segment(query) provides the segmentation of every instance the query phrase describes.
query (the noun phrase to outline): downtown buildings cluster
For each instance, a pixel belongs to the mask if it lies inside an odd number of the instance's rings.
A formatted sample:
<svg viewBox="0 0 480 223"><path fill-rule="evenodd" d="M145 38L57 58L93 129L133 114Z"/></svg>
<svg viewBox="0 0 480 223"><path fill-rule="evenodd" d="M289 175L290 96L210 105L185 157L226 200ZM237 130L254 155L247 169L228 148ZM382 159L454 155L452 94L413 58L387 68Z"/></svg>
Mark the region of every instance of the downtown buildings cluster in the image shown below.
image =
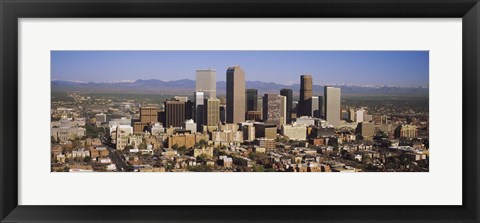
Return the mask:
<svg viewBox="0 0 480 223"><path fill-rule="evenodd" d="M297 101L294 97L294 90L285 88L276 93L258 94L259 89L246 89L245 70L238 66L231 66L226 71L226 96L217 97L216 80L216 71L212 69L197 70L195 91L190 95L178 95L166 100L161 104L140 104L135 101L127 101L115 104L111 101L98 98L93 100L78 93L69 93L74 100L70 108L59 106L52 108L52 155L52 171L145 171L149 172L218 171L227 172L240 171L348 172L371 171L428 171L428 116L419 118L402 114L369 114L367 107L352 107L342 106L341 87L325 86L323 94L313 91L313 79L311 75L301 75ZM84 109L89 103L94 105L103 103L109 107L97 113L92 109Z"/></svg>

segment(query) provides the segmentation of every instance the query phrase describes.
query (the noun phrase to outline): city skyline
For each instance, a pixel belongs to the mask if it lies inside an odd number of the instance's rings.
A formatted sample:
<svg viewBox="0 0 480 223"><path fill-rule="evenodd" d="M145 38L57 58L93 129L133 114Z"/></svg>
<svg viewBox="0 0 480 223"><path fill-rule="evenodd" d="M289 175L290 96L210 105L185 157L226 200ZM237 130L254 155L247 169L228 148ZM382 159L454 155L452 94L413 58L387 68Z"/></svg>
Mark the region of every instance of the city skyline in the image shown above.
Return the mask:
<svg viewBox="0 0 480 223"><path fill-rule="evenodd" d="M323 96L318 95L319 88L314 85L316 77L309 72L291 76L300 80L300 86L293 88L283 86L279 89L269 82L247 87L246 80L250 72L240 65L232 65L223 71L214 69L195 68L195 83L179 80L179 84L150 80L129 84L120 84L120 94L109 94L86 88L79 90L74 83L63 83L66 88L52 90L62 84L52 82L51 121L51 171L56 172L365 172L429 172L429 97L412 97L405 95L390 96L382 93L365 97L341 98L344 92L358 94L362 92L343 87L327 85L323 86ZM139 91L159 90L160 94L131 94L133 85ZM117 87L109 84L86 84L85 86L97 85L103 90ZM225 85L216 83L217 76L226 78ZM381 92L390 93L393 88L381 87ZM177 91L173 95L163 94L170 89ZM298 92L298 102L294 97L294 92ZM416 89L399 88L409 92ZM278 73L270 79L278 80ZM269 89L276 92L267 93L264 89ZM281 72L280 68L271 72Z"/></svg>
<svg viewBox="0 0 480 223"><path fill-rule="evenodd" d="M296 76L304 74L312 75L315 85L330 84L346 84L376 86L428 86L429 74L429 51L424 51L51 51L51 80L57 80L83 82L110 82L133 81L140 79L155 79L169 81L184 79L195 80L196 70L203 69L213 69L218 72L224 70L233 65L241 65L246 72L245 79L249 81L258 81L289 85L300 83ZM225 75L218 75L217 81L226 81Z"/></svg>

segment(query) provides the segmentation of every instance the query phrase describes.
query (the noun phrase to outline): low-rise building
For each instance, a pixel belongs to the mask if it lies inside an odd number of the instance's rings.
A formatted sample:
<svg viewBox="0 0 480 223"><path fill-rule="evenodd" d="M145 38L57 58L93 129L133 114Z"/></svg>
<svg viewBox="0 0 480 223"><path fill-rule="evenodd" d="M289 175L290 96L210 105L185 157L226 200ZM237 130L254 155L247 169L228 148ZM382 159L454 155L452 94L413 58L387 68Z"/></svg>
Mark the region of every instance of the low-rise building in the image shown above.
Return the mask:
<svg viewBox="0 0 480 223"><path fill-rule="evenodd" d="M246 157L238 156L234 156L233 158L232 156L233 162L237 166L248 167L252 168L254 166L255 162L250 159Z"/></svg>
<svg viewBox="0 0 480 223"><path fill-rule="evenodd" d="M229 157L225 156L220 156L219 158L219 162L222 167L228 168L232 168L233 166L233 159Z"/></svg>
<svg viewBox="0 0 480 223"><path fill-rule="evenodd" d="M119 133L121 134L117 134L116 145L116 149L120 151L124 150L127 145L128 145L129 135L128 135L124 133Z"/></svg>
<svg viewBox="0 0 480 223"><path fill-rule="evenodd" d="M373 123L371 122L362 122L358 123L356 131L357 133L358 134L362 136L364 140L372 140L375 133L375 128Z"/></svg>
<svg viewBox="0 0 480 223"><path fill-rule="evenodd" d="M395 135L396 137L405 138L412 138L417 137L417 135L418 131L416 126L412 125L402 125L398 127L397 128L395 131Z"/></svg>
<svg viewBox="0 0 480 223"><path fill-rule="evenodd" d="M255 131L255 138L262 138L275 139L277 135L277 126L274 124L270 124L262 123L256 122L258 123L254 123Z"/></svg>
<svg viewBox="0 0 480 223"><path fill-rule="evenodd" d="M189 120L185 120L183 124L183 128L186 130L191 132L192 133L196 133L197 131L197 123L194 122L194 120L190 119Z"/></svg>
<svg viewBox="0 0 480 223"><path fill-rule="evenodd" d="M293 123L294 124L282 125L281 129L281 133L282 135L287 137L292 140L306 140L307 134L307 129L305 125L301 124Z"/></svg>
<svg viewBox="0 0 480 223"><path fill-rule="evenodd" d="M59 154L55 156L56 161L59 163L65 163L66 158L64 154Z"/></svg>
<svg viewBox="0 0 480 223"><path fill-rule="evenodd" d="M263 138L259 138L255 140L257 145L260 147L262 147L266 149L275 149L276 145L276 143L274 139Z"/></svg>
<svg viewBox="0 0 480 223"><path fill-rule="evenodd" d="M96 149L99 153L99 156L104 157L108 156L109 154L109 152L106 147L96 147Z"/></svg>
<svg viewBox="0 0 480 223"><path fill-rule="evenodd" d="M107 170L108 171L115 171L116 169L116 165L114 164L109 164L109 166L108 164L106 168Z"/></svg>
<svg viewBox="0 0 480 223"><path fill-rule="evenodd" d="M106 157L102 158L98 158L98 162L104 164L110 164L111 163L111 159L109 157Z"/></svg>
<svg viewBox="0 0 480 223"><path fill-rule="evenodd" d="M159 135L164 133L165 131L165 129L161 123L155 123L152 127L151 131L152 135Z"/></svg>
<svg viewBox="0 0 480 223"><path fill-rule="evenodd" d="M252 142L255 138L255 130L254 123L252 122L243 122L239 123L240 132L242 130L243 136L244 141Z"/></svg>
<svg viewBox="0 0 480 223"><path fill-rule="evenodd" d="M94 148L93 148L91 149L90 150L90 157L93 159L95 159L100 156L100 154L98 150Z"/></svg>
<svg viewBox="0 0 480 223"><path fill-rule="evenodd" d="M200 148L194 149L194 157L197 157L203 155L203 154L207 156L208 157L212 158L213 156L213 149L214 151L213 147L204 147Z"/></svg>
<svg viewBox="0 0 480 223"><path fill-rule="evenodd" d="M169 148L171 148L176 145L177 147L181 147L185 146L187 148L191 148L195 145L196 141L196 134L184 133L181 134L177 133L168 137L167 142Z"/></svg>
<svg viewBox="0 0 480 223"><path fill-rule="evenodd" d="M73 150L71 154L72 154L72 158L84 158L88 156L90 156L90 152L89 150L85 150L84 148L80 149Z"/></svg>
<svg viewBox="0 0 480 223"><path fill-rule="evenodd" d="M81 127L61 126L59 127L52 127L51 130L51 135L56 141L63 142L69 140L73 140L81 138L85 136L86 134L86 129Z"/></svg>

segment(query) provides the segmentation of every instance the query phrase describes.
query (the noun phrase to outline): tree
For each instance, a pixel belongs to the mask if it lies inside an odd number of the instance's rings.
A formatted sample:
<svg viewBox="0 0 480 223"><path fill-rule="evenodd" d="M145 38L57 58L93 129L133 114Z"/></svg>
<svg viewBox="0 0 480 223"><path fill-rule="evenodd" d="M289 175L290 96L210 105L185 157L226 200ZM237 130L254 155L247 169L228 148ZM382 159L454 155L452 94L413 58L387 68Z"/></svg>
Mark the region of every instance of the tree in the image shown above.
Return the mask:
<svg viewBox="0 0 480 223"><path fill-rule="evenodd" d="M89 156L85 156L83 160L84 162L89 163L91 162L91 157Z"/></svg>
<svg viewBox="0 0 480 223"><path fill-rule="evenodd" d="M174 165L173 162L169 161L166 166L165 169L168 171L170 171L174 169Z"/></svg>
<svg viewBox="0 0 480 223"><path fill-rule="evenodd" d="M213 153L214 157L218 157L220 154L220 150L218 148L214 148Z"/></svg>
<svg viewBox="0 0 480 223"><path fill-rule="evenodd" d="M400 165L394 162L389 162L391 163L387 163L385 166L387 170L398 170L400 166L398 166Z"/></svg>
<svg viewBox="0 0 480 223"><path fill-rule="evenodd" d="M273 167L272 167L265 169L264 173L265 172L274 172L277 170Z"/></svg>
<svg viewBox="0 0 480 223"><path fill-rule="evenodd" d="M142 143L140 143L139 148L141 150L145 150L147 147L147 145L145 141L142 141Z"/></svg>
<svg viewBox="0 0 480 223"><path fill-rule="evenodd" d="M208 156L205 154L201 154L201 155L197 157L198 161L199 161L204 164L208 161Z"/></svg>
<svg viewBox="0 0 480 223"><path fill-rule="evenodd" d="M93 138L98 136L99 134L104 133L106 132L106 128L98 127L90 125L87 125L85 126L86 130L86 136L90 138Z"/></svg>
<svg viewBox="0 0 480 223"><path fill-rule="evenodd" d="M198 144L198 147L202 147L207 145L207 141L206 141L204 139L200 140L197 144Z"/></svg>
<svg viewBox="0 0 480 223"><path fill-rule="evenodd" d="M372 158L370 156L366 155L365 154L362 158L362 163L365 164L370 164L372 162Z"/></svg>
<svg viewBox="0 0 480 223"><path fill-rule="evenodd" d="M72 141L72 148L82 148L84 145L82 143L81 144L79 140L76 140Z"/></svg>
<svg viewBox="0 0 480 223"><path fill-rule="evenodd" d="M248 158L252 160L256 160L256 152L250 152L248 156Z"/></svg>
<svg viewBox="0 0 480 223"><path fill-rule="evenodd" d="M187 150L186 146L182 146L178 148L177 151L178 151L180 155L184 155L185 154Z"/></svg>
<svg viewBox="0 0 480 223"><path fill-rule="evenodd" d="M190 166L186 169L188 169L188 171L197 172L212 172L213 168L211 166L205 165L199 165L195 166Z"/></svg>
<svg viewBox="0 0 480 223"><path fill-rule="evenodd" d="M52 135L51 138L51 144L57 143L57 139L56 141L55 139Z"/></svg>
<svg viewBox="0 0 480 223"><path fill-rule="evenodd" d="M373 172L377 171L377 169L373 164L369 163L370 164L365 165L363 169L365 172Z"/></svg>
<svg viewBox="0 0 480 223"><path fill-rule="evenodd" d="M380 130L378 130L374 136L373 140L374 139L375 140L380 140L384 138L387 138L388 136L386 133Z"/></svg>
<svg viewBox="0 0 480 223"><path fill-rule="evenodd" d="M253 171L256 172L265 172L265 169L263 165L256 164L254 165L253 166Z"/></svg>
<svg viewBox="0 0 480 223"><path fill-rule="evenodd" d="M284 137L279 136L274 140L277 142L288 143L289 139L287 136L282 136Z"/></svg>

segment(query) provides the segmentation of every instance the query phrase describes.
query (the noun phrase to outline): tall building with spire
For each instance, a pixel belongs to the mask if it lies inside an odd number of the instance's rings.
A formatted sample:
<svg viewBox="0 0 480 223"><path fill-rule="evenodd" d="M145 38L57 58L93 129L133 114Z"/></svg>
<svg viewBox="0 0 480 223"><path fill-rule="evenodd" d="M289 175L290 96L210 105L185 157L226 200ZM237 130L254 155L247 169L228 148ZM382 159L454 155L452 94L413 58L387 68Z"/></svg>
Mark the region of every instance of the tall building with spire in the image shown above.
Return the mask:
<svg viewBox="0 0 480 223"><path fill-rule="evenodd" d="M226 123L236 123L245 121L245 116L246 112L245 105L245 73L240 66L236 65L227 69L226 74Z"/></svg>
<svg viewBox="0 0 480 223"><path fill-rule="evenodd" d="M313 83L312 76L310 75L301 75L300 86L300 93L298 114L300 114L296 116L310 116L311 114L311 105L312 93Z"/></svg>

